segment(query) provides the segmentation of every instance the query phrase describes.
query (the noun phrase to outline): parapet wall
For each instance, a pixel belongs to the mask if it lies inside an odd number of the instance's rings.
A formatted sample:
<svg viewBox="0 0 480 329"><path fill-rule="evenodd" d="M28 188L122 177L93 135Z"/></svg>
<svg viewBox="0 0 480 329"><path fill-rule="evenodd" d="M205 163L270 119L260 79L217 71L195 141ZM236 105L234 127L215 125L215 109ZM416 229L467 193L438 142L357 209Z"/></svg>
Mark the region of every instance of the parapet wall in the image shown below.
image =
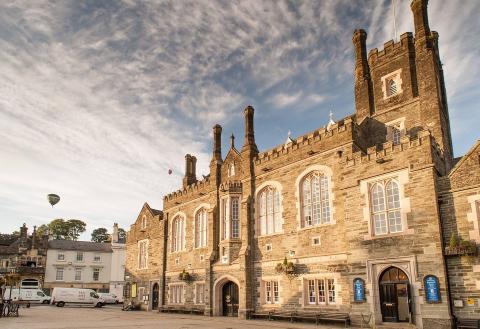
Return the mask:
<svg viewBox="0 0 480 329"><path fill-rule="evenodd" d="M267 151L258 154L255 160L255 166L261 166L276 160L281 161L282 157L294 153L302 151L306 148L311 147L316 144L325 150L341 145L345 142L354 140L356 126L351 116L341 120L328 128L324 127L307 134L299 137L291 142L276 147Z"/></svg>
<svg viewBox="0 0 480 329"><path fill-rule="evenodd" d="M345 161L347 167L350 167L363 164L374 161L380 163L391 160L398 154L402 152L416 148L422 147L429 144L432 148L433 161L436 165L443 164L443 153L440 148L431 135L430 131L422 130L415 137L405 136L401 139L399 144L395 144L390 141L376 146L369 147L366 154L360 151L350 154L346 154Z"/></svg>
<svg viewBox="0 0 480 329"><path fill-rule="evenodd" d="M394 57L409 51L413 51L415 50L413 33L409 32L405 32L400 37L400 41L396 42L393 40L384 43L384 47L382 50L378 50L378 48L372 48L368 54L368 60L370 67L383 64L383 63L388 62Z"/></svg>
<svg viewBox="0 0 480 329"><path fill-rule="evenodd" d="M205 194L209 193L214 186L212 185L209 177L191 184L184 188L168 194L164 198L164 209L168 208L167 204L170 202L177 202L179 203L187 201L185 200L195 195L199 197Z"/></svg>

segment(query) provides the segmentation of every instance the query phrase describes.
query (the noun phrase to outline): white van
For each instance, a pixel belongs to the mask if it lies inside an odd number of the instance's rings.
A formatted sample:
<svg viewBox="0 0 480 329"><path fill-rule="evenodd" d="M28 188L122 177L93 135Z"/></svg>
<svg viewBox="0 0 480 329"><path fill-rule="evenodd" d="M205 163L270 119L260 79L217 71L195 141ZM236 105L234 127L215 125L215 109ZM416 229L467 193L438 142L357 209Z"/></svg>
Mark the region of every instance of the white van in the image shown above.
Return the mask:
<svg viewBox="0 0 480 329"><path fill-rule="evenodd" d="M12 288L10 296L10 287L6 287L5 292L5 297L7 298L9 297L13 300L19 300L26 301L32 303L39 303L46 304L50 303L51 297L45 294L41 289L21 288Z"/></svg>
<svg viewBox="0 0 480 329"><path fill-rule="evenodd" d="M51 298L51 304L61 308L67 304L82 305L91 305L97 307L102 307L104 303L103 298L99 297L95 291L91 289L70 288L66 288L54 287Z"/></svg>

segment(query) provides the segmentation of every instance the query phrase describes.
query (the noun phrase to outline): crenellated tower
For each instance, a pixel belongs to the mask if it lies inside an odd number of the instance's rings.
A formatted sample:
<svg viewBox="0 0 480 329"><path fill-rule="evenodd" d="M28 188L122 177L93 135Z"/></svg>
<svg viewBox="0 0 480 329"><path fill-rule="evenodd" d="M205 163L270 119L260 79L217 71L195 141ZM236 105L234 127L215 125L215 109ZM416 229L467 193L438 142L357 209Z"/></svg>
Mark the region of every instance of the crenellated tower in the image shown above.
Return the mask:
<svg viewBox="0 0 480 329"><path fill-rule="evenodd" d="M355 102L357 123L366 129L367 143L372 146L388 141L398 144L403 136L408 135L414 138L419 130L429 130L443 152L447 169L451 167L452 159L452 149L450 127L443 72L438 49L438 33L430 31L427 12L428 0L413 0L410 5L414 17L415 35L409 32L402 34L399 41L390 40L384 44L383 50L373 49L367 54L366 43L367 33L363 30L355 30L352 39L355 51Z"/></svg>

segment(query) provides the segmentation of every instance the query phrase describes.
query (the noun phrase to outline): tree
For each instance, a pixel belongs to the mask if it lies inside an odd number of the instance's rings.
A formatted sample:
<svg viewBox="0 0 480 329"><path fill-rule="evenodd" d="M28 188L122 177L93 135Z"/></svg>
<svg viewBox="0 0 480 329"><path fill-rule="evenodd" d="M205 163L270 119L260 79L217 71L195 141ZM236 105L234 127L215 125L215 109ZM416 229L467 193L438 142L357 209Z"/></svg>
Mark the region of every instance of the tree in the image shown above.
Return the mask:
<svg viewBox="0 0 480 329"><path fill-rule="evenodd" d="M68 240L72 240L76 241L80 235L86 231L86 223L80 220L76 219L71 219L66 222L67 226L67 232Z"/></svg>
<svg viewBox="0 0 480 329"><path fill-rule="evenodd" d="M123 228L119 228L118 231L119 238L119 242L124 243L126 243L126 237L127 233L126 232Z"/></svg>
<svg viewBox="0 0 480 329"><path fill-rule="evenodd" d="M98 229L94 229L91 235L91 241L96 242L104 242L108 240L109 238L108 230L105 228L96 228Z"/></svg>
<svg viewBox="0 0 480 329"><path fill-rule="evenodd" d="M53 239L67 239L68 235L68 228L65 220L60 218L61 219L55 219L51 221L48 225L49 233L52 235Z"/></svg>
<svg viewBox="0 0 480 329"><path fill-rule="evenodd" d="M47 234L49 230L48 226L47 224L44 224L40 225L37 229L36 233L38 237L41 237Z"/></svg>
<svg viewBox="0 0 480 329"><path fill-rule="evenodd" d="M77 240L81 233L85 232L86 228L86 223L80 220L76 219L65 220L63 219L53 219L48 225L48 229L50 234L52 234L53 238L56 239L73 240Z"/></svg>

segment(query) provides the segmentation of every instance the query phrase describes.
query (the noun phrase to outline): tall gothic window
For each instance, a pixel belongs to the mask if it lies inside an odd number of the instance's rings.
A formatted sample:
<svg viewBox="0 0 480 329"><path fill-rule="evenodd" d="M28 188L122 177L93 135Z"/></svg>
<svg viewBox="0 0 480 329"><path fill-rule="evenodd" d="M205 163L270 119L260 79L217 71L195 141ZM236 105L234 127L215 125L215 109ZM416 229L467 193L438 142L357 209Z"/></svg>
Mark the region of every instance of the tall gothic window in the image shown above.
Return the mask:
<svg viewBox="0 0 480 329"><path fill-rule="evenodd" d="M232 227L231 233L231 237L234 238L239 238L240 223L239 222L239 197L232 197L231 200L231 229Z"/></svg>
<svg viewBox="0 0 480 329"><path fill-rule="evenodd" d="M237 196L232 196L230 197L221 198L221 239L223 240L231 238L240 238L240 198Z"/></svg>
<svg viewBox="0 0 480 329"><path fill-rule="evenodd" d="M268 186L260 191L258 198L258 219L260 227L260 234L265 235L277 233L281 232L282 228L281 218L280 203L280 195L279 191L275 188L271 186Z"/></svg>
<svg viewBox="0 0 480 329"><path fill-rule="evenodd" d="M375 234L378 235L400 232L402 231L402 226L400 208L400 199L398 183L392 179L377 182L372 185L370 191L371 209L371 213L374 229L375 227Z"/></svg>
<svg viewBox="0 0 480 329"><path fill-rule="evenodd" d="M207 224L208 220L207 211L204 207L196 213L195 222L195 246L196 248L205 247L207 244Z"/></svg>
<svg viewBox="0 0 480 329"><path fill-rule="evenodd" d="M177 216L173 219L172 226L172 251L175 252L179 251L184 250L185 244L185 219L181 216Z"/></svg>
<svg viewBox="0 0 480 329"><path fill-rule="evenodd" d="M143 240L138 242L138 268L140 269L144 269L148 268L148 240Z"/></svg>
<svg viewBox="0 0 480 329"><path fill-rule="evenodd" d="M320 224L329 223L331 218L329 188L328 177L317 171L315 171L306 176L301 183L302 195L302 227L308 227Z"/></svg>

